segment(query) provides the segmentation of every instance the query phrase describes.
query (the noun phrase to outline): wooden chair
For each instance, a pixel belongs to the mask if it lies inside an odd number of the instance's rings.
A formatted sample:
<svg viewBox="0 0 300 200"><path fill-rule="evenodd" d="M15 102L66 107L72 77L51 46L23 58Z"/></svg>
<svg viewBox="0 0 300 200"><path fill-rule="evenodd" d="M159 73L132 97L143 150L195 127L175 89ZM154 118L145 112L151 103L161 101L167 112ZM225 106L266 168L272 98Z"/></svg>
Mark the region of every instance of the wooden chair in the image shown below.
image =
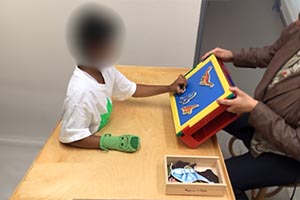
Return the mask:
<svg viewBox="0 0 300 200"><path fill-rule="evenodd" d="M283 188L288 187L294 187L294 185L288 185L286 186L279 186L275 188L276 189L266 187L262 188L255 189L251 191L251 199L254 200L264 200L265 198L269 198L274 196L278 194ZM237 156L233 149L235 141L237 141L237 138L233 137L232 137L229 142L229 151L232 157L233 155L233 157ZM297 185L299 188L300 184Z"/></svg>

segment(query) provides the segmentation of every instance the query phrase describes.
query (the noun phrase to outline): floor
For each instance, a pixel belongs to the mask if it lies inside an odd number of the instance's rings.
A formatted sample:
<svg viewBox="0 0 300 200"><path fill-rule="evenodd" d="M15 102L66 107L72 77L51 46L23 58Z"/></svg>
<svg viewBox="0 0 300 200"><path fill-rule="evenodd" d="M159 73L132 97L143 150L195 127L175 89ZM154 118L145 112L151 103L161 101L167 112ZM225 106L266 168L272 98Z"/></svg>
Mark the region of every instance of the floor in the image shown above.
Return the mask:
<svg viewBox="0 0 300 200"><path fill-rule="evenodd" d="M0 125L1 129L0 148L0 158L1 162L0 167L0 199L7 199L19 182L56 124L60 111L66 85L66 81L70 74L66 73L61 75L47 88L37 89L33 94L22 87L27 84L26 79L22 79L18 82L6 83L0 81L0 90L2 95L0 99ZM272 11L273 0L251 0L246 1L232 0L211 0L208 5L204 27L204 36L203 40L202 53L216 46L232 49L243 47L256 46L261 46L272 42L279 36L280 31L283 27L278 13ZM252 95L255 86L264 71L260 70L247 70L235 69L230 66L230 70L238 86ZM225 157L230 157L227 148L228 136L224 133L220 133L219 136ZM285 190L271 200L288 200L287 191ZM25 71L20 76L26 76L36 72ZM238 145L237 152L243 151L242 145ZM58 85L62 85L59 90L53 89ZM13 70L10 75L15 76ZM43 78L50 79L47 75ZM18 132L18 137L13 136ZM22 118L18 117L20 114Z"/></svg>

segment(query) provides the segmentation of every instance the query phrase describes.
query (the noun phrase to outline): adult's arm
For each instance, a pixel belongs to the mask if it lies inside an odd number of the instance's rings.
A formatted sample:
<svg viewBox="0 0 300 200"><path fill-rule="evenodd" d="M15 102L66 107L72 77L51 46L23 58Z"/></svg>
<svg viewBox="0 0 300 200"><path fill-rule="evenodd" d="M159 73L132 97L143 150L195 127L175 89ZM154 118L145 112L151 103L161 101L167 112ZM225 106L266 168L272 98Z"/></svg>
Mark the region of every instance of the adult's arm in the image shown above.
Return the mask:
<svg viewBox="0 0 300 200"><path fill-rule="evenodd" d="M285 121L286 120L272 110L266 105L262 102L257 101L247 94L236 87L233 87L229 89L236 94L236 98L232 99L218 99L218 103L222 105L228 106L227 111L234 113L240 114L250 112L249 123L261 134L270 142L278 147L283 151L292 156L296 159L300 161L300 117L299 113L294 116L298 121L297 127L293 127ZM297 106L300 103L300 102L297 102Z"/></svg>
<svg viewBox="0 0 300 200"><path fill-rule="evenodd" d="M300 162L300 127L292 127L280 116L273 111L263 103L259 102L250 113L249 122L255 129L267 139L277 146L287 154L292 156ZM299 125L300 121L298 124Z"/></svg>
<svg viewBox="0 0 300 200"><path fill-rule="evenodd" d="M283 45L289 37L293 34L296 29L297 31L297 25L294 23L292 23L282 31L280 37L272 45L263 47L261 48L243 48L237 51L233 51L233 64L238 67L253 68L259 67L260 68L266 68L276 53Z"/></svg>

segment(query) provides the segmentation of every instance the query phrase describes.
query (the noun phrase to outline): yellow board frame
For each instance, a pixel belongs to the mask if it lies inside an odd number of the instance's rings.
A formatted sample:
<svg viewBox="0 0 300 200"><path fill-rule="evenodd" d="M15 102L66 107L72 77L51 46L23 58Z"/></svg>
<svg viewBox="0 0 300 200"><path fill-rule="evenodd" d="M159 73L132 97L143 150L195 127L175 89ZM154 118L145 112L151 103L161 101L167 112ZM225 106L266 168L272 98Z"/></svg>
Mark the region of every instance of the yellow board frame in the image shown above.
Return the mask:
<svg viewBox="0 0 300 200"><path fill-rule="evenodd" d="M173 118L176 132L176 134L180 134L182 130L188 126L191 127L193 126L201 120L220 106L216 101L213 101L212 103L202 110L197 114L182 125L180 125L180 122L178 112L179 112L177 108L175 96L174 94L170 94L170 101ZM224 99L232 95L232 92L229 90L230 86L227 79L224 74L222 69L215 55L210 55L207 59L202 62L201 62L184 76L188 79L192 76L209 62L212 62L212 64L214 68L224 90L224 93L218 98L220 99Z"/></svg>

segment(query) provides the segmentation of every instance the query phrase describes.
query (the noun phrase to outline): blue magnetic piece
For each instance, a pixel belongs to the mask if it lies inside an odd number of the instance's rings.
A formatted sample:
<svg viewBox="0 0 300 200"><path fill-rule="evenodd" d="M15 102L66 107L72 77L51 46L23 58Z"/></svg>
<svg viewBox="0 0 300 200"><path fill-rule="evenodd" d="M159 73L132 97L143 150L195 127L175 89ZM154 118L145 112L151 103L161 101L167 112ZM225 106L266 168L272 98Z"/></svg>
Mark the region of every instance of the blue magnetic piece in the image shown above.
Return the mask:
<svg viewBox="0 0 300 200"><path fill-rule="evenodd" d="M190 102L197 94L198 93L194 91L185 96L179 97L179 103L184 104L186 104Z"/></svg>
<svg viewBox="0 0 300 200"><path fill-rule="evenodd" d="M194 169L190 168L176 168L172 170L171 171L171 175L176 179L184 183L191 183L197 181L202 181L208 183L213 183L206 178L198 174Z"/></svg>

